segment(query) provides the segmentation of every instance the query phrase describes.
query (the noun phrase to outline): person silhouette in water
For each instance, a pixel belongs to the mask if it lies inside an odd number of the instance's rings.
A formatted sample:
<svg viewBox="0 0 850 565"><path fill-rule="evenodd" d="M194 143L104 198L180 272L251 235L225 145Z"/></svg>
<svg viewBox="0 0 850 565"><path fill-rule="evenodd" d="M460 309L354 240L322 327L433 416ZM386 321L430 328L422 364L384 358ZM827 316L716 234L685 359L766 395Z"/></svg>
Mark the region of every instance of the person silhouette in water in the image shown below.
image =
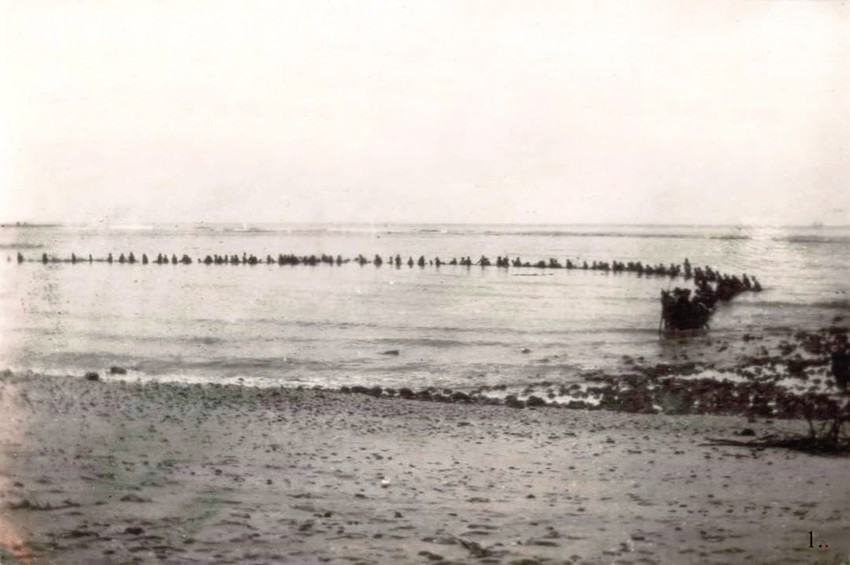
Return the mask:
<svg viewBox="0 0 850 565"><path fill-rule="evenodd" d="M836 336L831 353L831 369L837 385L841 390L846 391L850 380L850 348L848 348L848 340L846 334L840 334Z"/></svg>

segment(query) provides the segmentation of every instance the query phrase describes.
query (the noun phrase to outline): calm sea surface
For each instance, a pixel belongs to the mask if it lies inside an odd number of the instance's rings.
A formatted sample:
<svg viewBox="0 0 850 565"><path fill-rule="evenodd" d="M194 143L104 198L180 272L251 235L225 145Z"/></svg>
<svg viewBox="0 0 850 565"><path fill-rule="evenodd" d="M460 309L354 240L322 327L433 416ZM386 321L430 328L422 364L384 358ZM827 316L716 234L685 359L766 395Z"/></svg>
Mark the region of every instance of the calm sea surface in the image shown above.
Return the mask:
<svg viewBox="0 0 850 565"><path fill-rule="evenodd" d="M711 339L779 327L817 328L827 324L835 315L850 314L850 228L761 228L670 226L237 226L34 227L0 228L0 367L60 374L104 373L112 364L128 368L134 378L282 385L319 385L446 386L458 389L546 380L570 383L585 369L611 369L624 354L658 359L668 346L658 337L659 291L668 287L668 278L586 271L444 267L306 266L123 265L14 262L16 251L35 261L44 253L63 257L130 253L189 255L196 261L208 254L315 254L418 257L521 256L524 260L557 259L680 263L687 256L694 265L708 265L729 273L754 273L766 288L762 294L745 293L730 304L720 306L712 321Z"/></svg>

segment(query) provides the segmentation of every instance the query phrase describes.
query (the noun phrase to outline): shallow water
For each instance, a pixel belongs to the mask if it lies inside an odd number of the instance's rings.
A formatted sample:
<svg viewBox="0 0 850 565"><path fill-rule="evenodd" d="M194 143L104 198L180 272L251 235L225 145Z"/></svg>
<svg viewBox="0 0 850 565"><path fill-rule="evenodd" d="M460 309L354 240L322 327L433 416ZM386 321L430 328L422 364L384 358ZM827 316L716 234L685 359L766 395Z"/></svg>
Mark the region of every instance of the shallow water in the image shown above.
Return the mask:
<svg viewBox="0 0 850 565"><path fill-rule="evenodd" d="M330 266L250 266L71 264L14 263L16 250L35 261L44 253L63 257L130 253L190 255L195 260L208 254L340 254L345 257L401 254L403 258L519 255L525 260L556 259L679 263L687 256L694 265L708 265L729 273L756 275L766 288L761 294L748 293L717 309L710 334L688 339L702 340L779 327L817 328L850 310L850 228L755 228L664 226L217 226L13 227L0 228L0 366L73 375L117 365L130 369L130 377L220 382L241 379L254 384L321 385L444 386L461 389L484 385L575 381L582 370L614 368L623 355L661 357L670 346L658 337L659 292L671 284L666 277L584 271L450 267Z"/></svg>

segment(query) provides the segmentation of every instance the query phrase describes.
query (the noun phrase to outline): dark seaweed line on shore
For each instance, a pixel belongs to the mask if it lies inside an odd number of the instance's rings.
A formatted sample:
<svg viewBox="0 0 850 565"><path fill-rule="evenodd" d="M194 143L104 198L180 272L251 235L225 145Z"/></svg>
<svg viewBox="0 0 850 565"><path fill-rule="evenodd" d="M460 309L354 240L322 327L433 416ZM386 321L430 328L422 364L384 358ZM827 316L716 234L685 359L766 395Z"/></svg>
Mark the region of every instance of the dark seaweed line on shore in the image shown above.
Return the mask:
<svg viewBox="0 0 850 565"><path fill-rule="evenodd" d="M247 387L255 394L275 396L285 389L334 391L345 394L361 394L377 398L448 403L500 405L512 408L537 408L547 406L555 408L645 413L738 415L751 417L830 420L848 407L847 383L834 374L834 381L828 376L831 346L838 338L847 339L847 326L832 325L813 332L787 330L787 338L779 342L774 353L763 347L756 355L743 358L734 367L719 368L712 362L687 361L676 364L647 364L640 358L624 357L624 372L589 371L580 375L582 382L559 382L551 380L473 386L464 390L430 386L419 389L356 385L331 388L301 385L294 387ZM720 380L704 375L708 371L735 374L737 378ZM205 385L183 384L188 387L206 386L217 388L243 385L209 383ZM109 375L127 375L127 368L112 366ZM84 375L88 381L100 381L99 373L89 372ZM740 339L744 342L765 338L745 333ZM783 382L791 377L803 387L789 387ZM0 378L12 376L13 371L0 371ZM383 353L398 355L398 349ZM833 324L842 322L837 316ZM155 380L150 385L159 386Z"/></svg>
<svg viewBox="0 0 850 565"><path fill-rule="evenodd" d="M731 371L746 380L740 381L699 377L701 372L717 369L710 363L685 362L675 365L661 363L650 366L628 357L624 374L611 374L595 371L583 375L584 384L547 381L526 384L521 394L507 394L503 397L493 396L493 392L507 391L508 385L480 386L466 392L433 386L416 391L410 388L383 388L379 386L344 386L336 390L343 393L362 394L375 397L450 403L491 404L521 409L548 406L558 408L642 413L731 415L767 418L831 420L848 409L847 384L835 376L835 386L830 393L821 387L830 363L830 345L836 336L847 336L847 327L833 325L813 332L797 331L779 346L779 355L761 355L745 359ZM789 376L812 385L804 392L795 392L780 383ZM755 339L753 335L746 334L740 338L745 342ZM810 357L799 356L801 350Z"/></svg>

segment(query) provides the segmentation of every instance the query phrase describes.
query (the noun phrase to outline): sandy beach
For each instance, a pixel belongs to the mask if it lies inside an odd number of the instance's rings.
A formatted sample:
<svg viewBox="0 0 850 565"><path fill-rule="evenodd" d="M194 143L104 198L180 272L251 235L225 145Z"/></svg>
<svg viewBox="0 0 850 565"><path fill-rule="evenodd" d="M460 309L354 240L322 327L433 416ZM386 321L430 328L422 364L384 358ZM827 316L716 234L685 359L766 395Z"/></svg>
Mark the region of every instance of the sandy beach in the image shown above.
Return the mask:
<svg viewBox="0 0 850 565"><path fill-rule="evenodd" d="M594 1L590 2L348 1L296 2L39 0L3 2L0 28L0 565L268 564L709 565L850 564L850 119L850 2Z"/></svg>
<svg viewBox="0 0 850 565"><path fill-rule="evenodd" d="M708 437L734 438L747 427L757 435L805 430L805 421L718 416L676 416L577 410L552 407L528 408L381 398L317 390L257 389L248 387L114 382L7 372L0 380L0 407L5 419L0 431L0 561L27 563L320 563L454 563L844 563L850 550L847 522L850 505L846 458L817 457L797 452L703 445Z"/></svg>

